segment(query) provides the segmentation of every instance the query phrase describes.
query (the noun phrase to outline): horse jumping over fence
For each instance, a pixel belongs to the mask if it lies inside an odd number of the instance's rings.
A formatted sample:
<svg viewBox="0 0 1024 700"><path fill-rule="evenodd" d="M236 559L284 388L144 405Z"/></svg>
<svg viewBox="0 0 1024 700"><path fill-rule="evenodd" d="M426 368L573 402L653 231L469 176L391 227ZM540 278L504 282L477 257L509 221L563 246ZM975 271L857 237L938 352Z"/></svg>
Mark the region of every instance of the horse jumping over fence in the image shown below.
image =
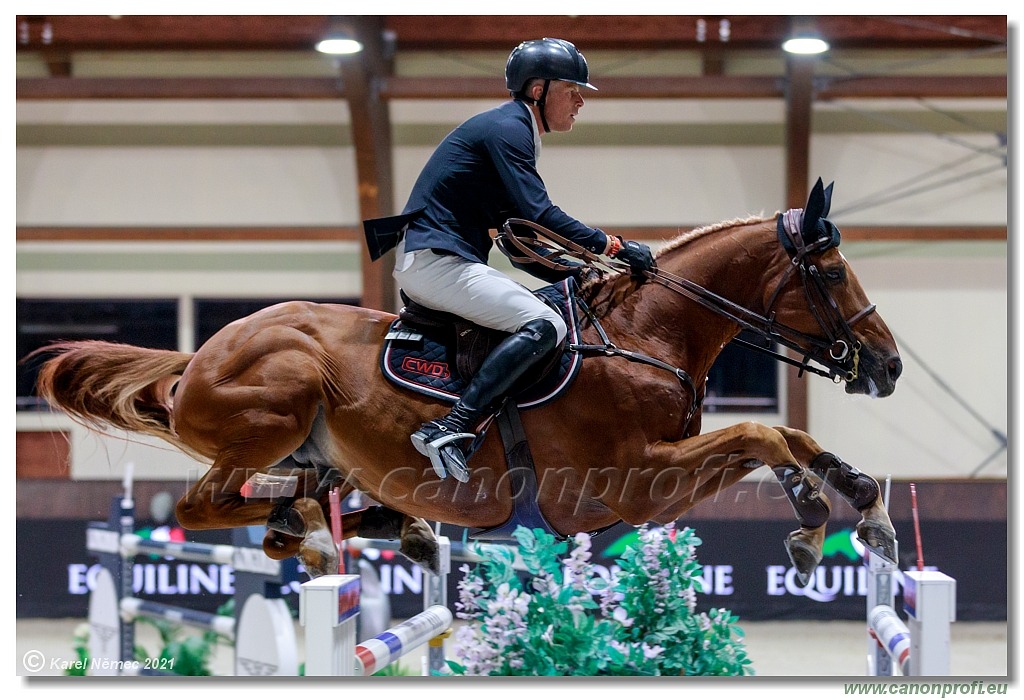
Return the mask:
<svg viewBox="0 0 1024 700"><path fill-rule="evenodd" d="M892 393L903 367L893 337L838 248L840 231L827 219L831 191L818 181L804 210L722 223L683 234L658 251L658 271L643 280L615 272L587 282L579 292L590 313L583 321L579 352L587 354L573 383L558 399L522 413L522 426L533 447L539 512L552 530L567 535L617 524L672 523L697 503L722 492L758 467L770 467L791 503L800 527L785 542L794 566L805 581L819 562L831 505L822 489L825 482L862 514L857 535L879 556L896 561L894 532L875 480L827 452L804 431L749 422L701 434L701 406L706 375L722 348L744 329L796 351L801 368L843 382L847 393L884 397ZM96 429L113 428L156 436L213 465L177 504L177 517L184 528L205 529L270 524L264 550L275 559L297 555L311 576L337 572L337 555L328 524L328 490L338 476L343 496L357 488L382 505L345 515L343 535L401 540L404 554L430 568L437 552L433 534L423 519L470 527L492 528L507 523L516 508L501 438L489 430L471 458L472 477L468 483L439 478L409 441L410 429L445 413L443 401L403 390L384 378L378 360L394 314L357 307L296 301L275 305L227 325L193 354L89 341L56 344L38 352L54 355L41 368L37 390L48 402ZM294 485L289 499L246 498L245 486L254 475L282 470L291 463Z"/></svg>

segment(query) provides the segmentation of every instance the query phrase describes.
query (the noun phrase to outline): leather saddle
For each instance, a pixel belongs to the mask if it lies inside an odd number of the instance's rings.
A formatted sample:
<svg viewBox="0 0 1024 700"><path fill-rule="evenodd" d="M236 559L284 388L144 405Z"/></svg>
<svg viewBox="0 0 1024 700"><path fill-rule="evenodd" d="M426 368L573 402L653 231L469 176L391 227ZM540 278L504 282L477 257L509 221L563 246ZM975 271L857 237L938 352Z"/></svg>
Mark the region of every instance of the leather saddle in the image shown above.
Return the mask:
<svg viewBox="0 0 1024 700"><path fill-rule="evenodd" d="M469 382L495 347L511 334L477 325L456 315L431 309L412 300L401 290L400 292L404 305L398 314L403 327L432 336L453 351L455 368L463 382Z"/></svg>
<svg viewBox="0 0 1024 700"><path fill-rule="evenodd" d="M382 371L387 378L402 387L448 401L455 402L492 350L511 334L479 326L456 315L431 309L415 302L401 291L404 306L387 333L381 356ZM521 408L537 406L552 400L573 382L582 361L580 353L569 348L580 339L574 298L575 282L566 280L537 290L536 295L559 312L566 321L569 331L565 346L545 359L539 369L527 373L511 393Z"/></svg>

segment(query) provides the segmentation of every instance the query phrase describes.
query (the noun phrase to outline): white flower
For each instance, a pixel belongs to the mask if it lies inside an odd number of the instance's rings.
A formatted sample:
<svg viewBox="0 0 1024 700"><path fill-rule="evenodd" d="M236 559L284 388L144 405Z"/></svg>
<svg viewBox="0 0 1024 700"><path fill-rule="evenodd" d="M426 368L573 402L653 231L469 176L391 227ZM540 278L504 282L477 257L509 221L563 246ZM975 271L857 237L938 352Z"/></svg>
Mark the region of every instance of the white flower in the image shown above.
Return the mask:
<svg viewBox="0 0 1024 700"><path fill-rule="evenodd" d="M653 646L650 646L644 643L640 646L645 659L649 660L655 658L660 655L666 650L662 647L657 645Z"/></svg>
<svg viewBox="0 0 1024 700"><path fill-rule="evenodd" d="M552 624L547 626L547 627L541 636L542 640L548 643L553 643L553 624Z"/></svg>

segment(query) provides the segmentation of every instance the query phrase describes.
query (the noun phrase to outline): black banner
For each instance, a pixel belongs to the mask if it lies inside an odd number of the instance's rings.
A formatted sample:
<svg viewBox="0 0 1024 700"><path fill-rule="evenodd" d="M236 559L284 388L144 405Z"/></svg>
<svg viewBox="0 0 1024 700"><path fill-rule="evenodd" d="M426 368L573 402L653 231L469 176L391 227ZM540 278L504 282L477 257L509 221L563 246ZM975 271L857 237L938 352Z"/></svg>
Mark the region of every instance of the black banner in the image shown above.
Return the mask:
<svg viewBox="0 0 1024 700"><path fill-rule="evenodd" d="M781 521L700 521L691 525L703 542L695 553L704 570L704 593L698 597L698 609L727 608L742 620L860 620L866 619L866 572L853 533L856 522L831 521L823 560L807 588L798 585L783 542L794 525ZM61 520L18 520L17 525L16 585L18 618L85 618L91 582L98 564L96 558L85 549L87 521ZM1006 620L1007 611L1007 526L1005 522L948 522L921 522L924 564L956 579L957 620ZM136 596L213 613L233 595L235 577L229 565L185 563L155 556L138 556L134 562ZM422 572L400 555L389 551L367 551L363 555L372 565L389 597L393 616L402 619L423 609ZM605 576L614 569L615 559L636 534L634 529L621 525L593 539L591 560ZM142 534L210 543L230 543L230 531L184 532L174 528L153 534L144 522L138 526ZM295 611L298 606L298 585L306 578L292 558L285 562L285 580L280 590ZM917 551L911 536L900 541L901 570L914 569L917 564ZM449 587L449 602L456 600L460 561L453 561ZM455 542L463 541L464 529L444 527L441 531ZM913 533L913 523L895 522L898 533Z"/></svg>

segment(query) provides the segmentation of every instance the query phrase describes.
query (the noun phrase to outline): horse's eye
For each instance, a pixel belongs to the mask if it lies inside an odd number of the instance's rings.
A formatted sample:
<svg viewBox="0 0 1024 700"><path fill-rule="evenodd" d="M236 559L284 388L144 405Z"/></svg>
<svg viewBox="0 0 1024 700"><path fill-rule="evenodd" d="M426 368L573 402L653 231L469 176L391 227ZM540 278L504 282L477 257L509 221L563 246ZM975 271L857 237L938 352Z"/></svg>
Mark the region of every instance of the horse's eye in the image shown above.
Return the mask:
<svg viewBox="0 0 1024 700"><path fill-rule="evenodd" d="M835 283L839 283L845 280L846 275L844 266L835 266L825 270L825 278L830 282Z"/></svg>

